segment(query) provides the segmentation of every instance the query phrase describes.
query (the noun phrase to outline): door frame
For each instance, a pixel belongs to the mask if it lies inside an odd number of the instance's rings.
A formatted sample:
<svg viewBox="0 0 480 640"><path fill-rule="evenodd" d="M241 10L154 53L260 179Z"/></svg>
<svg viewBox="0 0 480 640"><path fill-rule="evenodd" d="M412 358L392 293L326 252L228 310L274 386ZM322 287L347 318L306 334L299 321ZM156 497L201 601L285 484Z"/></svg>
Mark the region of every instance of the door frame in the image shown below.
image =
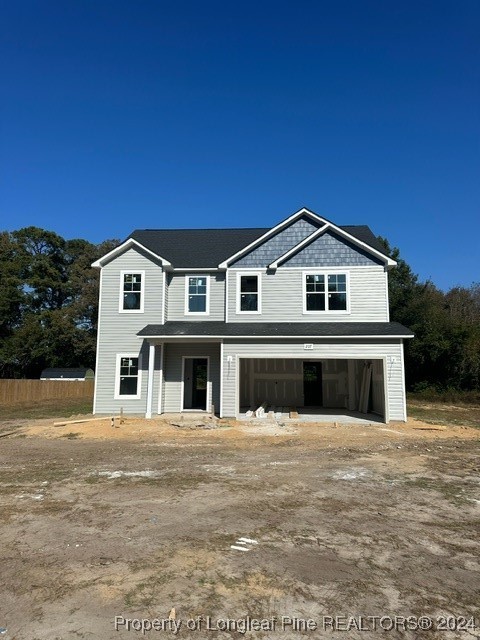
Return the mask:
<svg viewBox="0 0 480 640"><path fill-rule="evenodd" d="M210 356L202 355L191 355L185 356L182 356L182 369L180 403L180 412L211 412L211 390L210 367ZM196 359L203 359L207 361L207 377L206 400L206 406L205 410L199 409L189 409L184 407L185 401L185 364L187 359L195 360Z"/></svg>
<svg viewBox="0 0 480 640"><path fill-rule="evenodd" d="M313 406L323 407L324 398L323 387L323 364L321 360L317 359L316 360L310 359L304 359L302 362L303 386L304 407ZM314 404L307 404L305 401L305 364L310 363L316 364L320 366L320 377L319 384L321 395L321 404L318 405Z"/></svg>

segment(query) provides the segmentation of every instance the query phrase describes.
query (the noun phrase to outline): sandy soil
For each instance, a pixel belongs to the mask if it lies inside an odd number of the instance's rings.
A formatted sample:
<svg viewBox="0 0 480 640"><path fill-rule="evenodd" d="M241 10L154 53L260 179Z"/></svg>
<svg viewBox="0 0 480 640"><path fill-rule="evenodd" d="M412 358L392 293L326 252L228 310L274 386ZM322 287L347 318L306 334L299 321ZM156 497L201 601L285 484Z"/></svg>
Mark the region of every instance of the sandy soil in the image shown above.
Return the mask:
<svg viewBox="0 0 480 640"><path fill-rule="evenodd" d="M55 640L89 638L291 638L443 638L478 638L480 621L480 491L479 430L459 426L443 427L414 421L387 425L243 424L232 421L213 421L210 430L183 423L176 427L165 421L127 418L119 428L111 428L110 421L53 427L51 420L0 425L0 446L1 571L0 604L0 638L11 640ZM428 631L403 629L375 630L374 616L431 616L433 628ZM273 631L221 630L217 619L244 619L248 616L275 621ZM140 631L114 627L115 616L151 621L157 618L165 630ZM310 632L282 626L282 616L294 617L296 626L310 624ZM187 630L187 622L201 616L201 630ZM350 629L330 630L330 617L338 627L350 621ZM476 616L477 631L469 620Z"/></svg>

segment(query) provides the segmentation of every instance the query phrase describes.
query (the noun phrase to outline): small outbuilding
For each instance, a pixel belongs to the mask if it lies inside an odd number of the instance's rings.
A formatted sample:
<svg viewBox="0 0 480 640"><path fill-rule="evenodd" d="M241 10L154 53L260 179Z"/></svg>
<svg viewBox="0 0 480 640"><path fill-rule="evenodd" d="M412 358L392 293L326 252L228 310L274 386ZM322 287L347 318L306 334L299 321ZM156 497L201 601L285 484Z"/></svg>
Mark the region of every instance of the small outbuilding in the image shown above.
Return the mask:
<svg viewBox="0 0 480 640"><path fill-rule="evenodd" d="M93 380L96 378L93 370L89 368L47 368L42 371L40 378L42 380L71 381L80 381Z"/></svg>

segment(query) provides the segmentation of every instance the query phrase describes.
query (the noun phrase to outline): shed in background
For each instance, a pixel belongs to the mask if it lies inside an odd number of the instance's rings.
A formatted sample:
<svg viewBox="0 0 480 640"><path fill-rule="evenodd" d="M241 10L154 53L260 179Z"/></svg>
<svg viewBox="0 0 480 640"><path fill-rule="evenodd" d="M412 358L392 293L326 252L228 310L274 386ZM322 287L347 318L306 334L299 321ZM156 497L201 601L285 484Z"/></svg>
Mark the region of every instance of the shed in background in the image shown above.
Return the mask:
<svg viewBox="0 0 480 640"><path fill-rule="evenodd" d="M41 372L40 380L74 381L80 381L93 380L96 378L93 370L89 368L46 368Z"/></svg>

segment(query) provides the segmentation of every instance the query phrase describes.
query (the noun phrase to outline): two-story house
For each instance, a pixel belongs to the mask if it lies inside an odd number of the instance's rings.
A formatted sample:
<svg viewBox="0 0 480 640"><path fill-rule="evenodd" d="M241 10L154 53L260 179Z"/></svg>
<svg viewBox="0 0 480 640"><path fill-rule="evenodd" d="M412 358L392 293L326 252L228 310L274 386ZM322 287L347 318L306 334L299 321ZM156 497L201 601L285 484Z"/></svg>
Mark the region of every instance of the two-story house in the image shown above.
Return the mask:
<svg viewBox="0 0 480 640"><path fill-rule="evenodd" d="M269 406L313 410L319 413L325 408L376 412L386 421L406 419L403 341L413 334L401 325L389 321L388 271L396 265L367 226L339 226L304 208L272 228L140 230L92 265L101 269L94 413L103 414L121 411L150 417L164 413L199 410L214 411L222 417L235 417L266 402Z"/></svg>

